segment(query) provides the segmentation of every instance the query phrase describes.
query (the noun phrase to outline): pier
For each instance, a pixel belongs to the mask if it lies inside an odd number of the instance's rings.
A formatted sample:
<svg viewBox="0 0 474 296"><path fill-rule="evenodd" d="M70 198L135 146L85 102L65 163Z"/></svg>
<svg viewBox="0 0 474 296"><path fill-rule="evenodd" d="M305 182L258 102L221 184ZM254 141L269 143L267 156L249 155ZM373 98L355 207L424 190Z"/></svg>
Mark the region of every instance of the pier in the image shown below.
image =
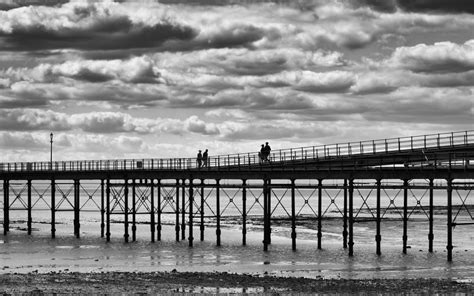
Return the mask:
<svg viewBox="0 0 474 296"><path fill-rule="evenodd" d="M324 245L322 236L325 219L338 218L341 222L341 247L347 249L348 256L353 256L356 249L354 241L354 223L376 223L375 252L382 255L382 243L381 226L389 214L402 222L402 253L408 253L408 224L414 212L419 212L428 222L428 251L433 253L433 223L435 208L433 201L436 194L444 196L443 208L447 227L447 261L453 261L453 231L455 227L474 224L471 213L474 184L474 131L456 132L276 150L272 151L268 161L262 161L257 152L211 156L206 166L200 167L194 158L95 160L0 163L0 188L4 236L10 231L10 212L21 211L25 213L28 234L32 233L33 213L41 205L50 211L51 238L56 238L56 216L58 212L71 212L74 218L71 233L80 239L81 213L92 210L100 213L101 237L108 242L111 236L111 220L115 217L122 217L124 242L137 240L137 216L148 225L151 242L162 240L162 227L164 219L173 221L176 241L186 240L191 248L195 240L214 239L218 247L225 241L221 229L223 221L231 216L239 219L242 227L242 245L247 244L247 226L250 219L263 225L263 251L271 251L272 227L275 221L286 220L290 225L291 250L297 250L298 221L305 220L317 225L316 249L322 249ZM215 233L205 232L209 222L215 229Z"/></svg>

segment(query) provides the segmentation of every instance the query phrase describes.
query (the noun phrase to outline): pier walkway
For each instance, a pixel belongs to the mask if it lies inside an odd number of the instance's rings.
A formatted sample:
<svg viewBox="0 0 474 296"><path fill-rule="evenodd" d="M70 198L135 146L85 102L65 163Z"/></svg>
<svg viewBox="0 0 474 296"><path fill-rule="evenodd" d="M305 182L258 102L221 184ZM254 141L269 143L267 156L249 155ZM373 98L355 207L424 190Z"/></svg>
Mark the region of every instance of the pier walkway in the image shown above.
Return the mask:
<svg viewBox="0 0 474 296"><path fill-rule="evenodd" d="M444 194L447 229L447 249L448 261L452 260L452 230L456 225L472 225L471 202L474 185L474 130L375 140L276 150L272 151L268 161L262 161L256 152L211 156L205 166L199 167L195 158L92 160L0 163L0 179L3 183L0 193L4 197L1 203L4 235L10 231L10 211L26 211L28 233L31 234L32 214L39 200L45 203L51 213L51 237L55 237L55 217L57 212L68 210L74 212L74 235L80 237L81 211L89 200L94 200L101 218L101 236L110 241L110 215L123 216L125 242L129 240L129 226L132 225L132 240L136 240L136 215L149 215L151 241L161 240L161 225L164 214L175 218L176 241L185 239L187 230L189 245L193 245L194 227L199 226L201 240L203 240L205 225L216 227L216 244L221 245L221 220L227 215L239 215L242 223L242 243L246 245L247 221L250 217L263 224L263 246L266 252L271 244L271 224L276 219L288 219L291 229L292 249L296 250L296 230L299 219L312 219L317 225L317 248L322 248L322 221L335 213L342 221L342 242L351 257L354 251L354 222L375 222L377 231L375 238L377 254L381 254L381 239L380 226L388 209L398 211L403 222L403 253L407 252L407 225L414 208L422 208L430 227L428 236L429 252L433 251L433 224L434 195ZM417 189L424 192L421 197L414 194ZM401 201L402 205L394 205L397 197ZM339 205L334 201L340 192ZM231 214L228 209L229 205L235 209ZM381 205L384 198L389 204ZM92 189L85 187L92 182ZM468 214L459 215L461 211Z"/></svg>

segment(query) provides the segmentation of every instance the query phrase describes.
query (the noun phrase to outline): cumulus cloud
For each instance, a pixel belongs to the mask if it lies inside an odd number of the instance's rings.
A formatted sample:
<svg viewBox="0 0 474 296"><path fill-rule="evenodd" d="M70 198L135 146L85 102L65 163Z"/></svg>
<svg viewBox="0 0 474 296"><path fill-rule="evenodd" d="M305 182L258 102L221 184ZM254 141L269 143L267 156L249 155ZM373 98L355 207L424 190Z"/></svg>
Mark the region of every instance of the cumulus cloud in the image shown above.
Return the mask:
<svg viewBox="0 0 474 296"><path fill-rule="evenodd" d="M458 44L451 42L437 42L432 45L420 44L410 47L401 47L397 48L388 61L389 65L406 69L416 72L447 73L450 72L462 72L472 70L474 69L474 40L470 40L462 44Z"/></svg>

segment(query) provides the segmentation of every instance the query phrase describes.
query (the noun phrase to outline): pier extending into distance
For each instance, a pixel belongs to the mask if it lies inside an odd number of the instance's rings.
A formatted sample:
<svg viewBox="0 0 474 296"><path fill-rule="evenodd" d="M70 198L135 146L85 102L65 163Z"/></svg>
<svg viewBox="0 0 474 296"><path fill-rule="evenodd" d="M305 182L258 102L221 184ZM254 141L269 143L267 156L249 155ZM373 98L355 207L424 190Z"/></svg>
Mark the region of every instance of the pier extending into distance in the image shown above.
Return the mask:
<svg viewBox="0 0 474 296"><path fill-rule="evenodd" d="M151 241L162 240L163 216L173 217L176 241L188 239L189 246L193 246L195 227L199 230L199 240L204 240L206 225L212 224L215 229L216 245L221 245L221 223L227 216L237 214L242 226L242 244L246 245L248 220L252 219L263 226L263 248L266 252L271 244L272 223L285 218L291 225L291 249L297 249L297 222L303 220L315 224L317 231L317 248L322 249L323 222L329 218L341 218L341 238L343 248L347 248L349 257L354 254L354 223L369 222L376 224L375 247L377 254L381 254L381 224L390 211L403 222L403 253L407 253L408 243L407 226L413 213L417 211L422 213L429 225L427 241L429 253L433 251L434 194L445 196L443 208L447 226L447 260L452 261L453 227L474 224L471 204L474 186L474 130L456 132L277 150L272 151L269 161L261 162L257 152L214 156L210 157L206 166L198 167L196 158L98 160L0 163L0 178L3 182L0 192L3 198L0 204L3 209L3 235L9 235L11 211L26 211L27 231L31 235L33 221L32 214L43 203L51 213L51 237L55 238L56 212L69 211L74 215L74 236L80 237L81 211L90 206L100 213L101 236L110 241L111 216L123 216L124 241L136 240L137 216L145 216L149 225ZM95 184L92 188L83 185L91 182ZM462 220L460 212L467 213Z"/></svg>

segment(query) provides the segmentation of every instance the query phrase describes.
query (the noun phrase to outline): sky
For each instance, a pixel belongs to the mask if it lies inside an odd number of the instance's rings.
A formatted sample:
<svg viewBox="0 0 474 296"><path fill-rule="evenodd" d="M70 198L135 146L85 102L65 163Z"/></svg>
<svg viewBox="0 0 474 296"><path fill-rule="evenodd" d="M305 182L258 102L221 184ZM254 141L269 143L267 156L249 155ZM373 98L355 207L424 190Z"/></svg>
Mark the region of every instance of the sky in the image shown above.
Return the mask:
<svg viewBox="0 0 474 296"><path fill-rule="evenodd" d="M206 0L118 1L6 0L0 2L0 162L49 161L51 131L53 135L53 160L194 157L199 149L209 149L209 155L214 155L257 151L262 143L267 142L275 149L466 130L474 130L474 1L466 0L274 0Z"/></svg>

